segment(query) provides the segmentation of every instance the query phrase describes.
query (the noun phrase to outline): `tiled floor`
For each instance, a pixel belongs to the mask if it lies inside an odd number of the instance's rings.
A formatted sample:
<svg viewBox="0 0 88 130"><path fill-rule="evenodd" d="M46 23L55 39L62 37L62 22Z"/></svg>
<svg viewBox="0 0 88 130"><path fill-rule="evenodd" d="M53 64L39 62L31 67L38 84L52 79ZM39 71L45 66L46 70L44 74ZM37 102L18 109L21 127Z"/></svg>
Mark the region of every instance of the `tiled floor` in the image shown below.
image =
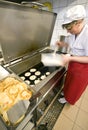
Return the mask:
<svg viewBox="0 0 88 130"><path fill-rule="evenodd" d="M88 130L88 86L87 88L77 103L74 105L65 104L65 105L56 123L55 124L54 128L52 129L55 130Z"/></svg>

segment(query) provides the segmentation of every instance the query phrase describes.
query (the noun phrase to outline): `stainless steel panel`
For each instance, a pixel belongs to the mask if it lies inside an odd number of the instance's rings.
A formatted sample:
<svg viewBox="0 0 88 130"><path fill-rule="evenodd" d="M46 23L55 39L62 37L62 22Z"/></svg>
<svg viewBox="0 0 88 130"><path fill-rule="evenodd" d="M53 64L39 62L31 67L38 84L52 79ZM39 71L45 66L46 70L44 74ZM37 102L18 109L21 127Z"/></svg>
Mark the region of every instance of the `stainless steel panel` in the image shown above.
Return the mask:
<svg viewBox="0 0 88 130"><path fill-rule="evenodd" d="M19 62L8 67L8 68L14 72L18 75L32 67L37 64L40 63L41 59L41 55L39 53L31 57L25 59Z"/></svg>
<svg viewBox="0 0 88 130"><path fill-rule="evenodd" d="M7 129L3 122L0 120L0 130L7 130Z"/></svg>
<svg viewBox="0 0 88 130"><path fill-rule="evenodd" d="M32 130L32 129L34 126L34 124L29 121L27 125L22 129L25 130Z"/></svg>
<svg viewBox="0 0 88 130"><path fill-rule="evenodd" d="M1 80L10 74L7 70L0 65L0 80Z"/></svg>
<svg viewBox="0 0 88 130"><path fill-rule="evenodd" d="M9 119L12 124L16 124L18 120L22 118L23 119L26 113L30 103L29 100L21 100L19 101L7 111L7 114Z"/></svg>
<svg viewBox="0 0 88 130"><path fill-rule="evenodd" d="M36 9L31 8L20 5L12 4L1 4L4 2L0 2L0 40L3 53L4 58L6 63L10 61L14 60L25 55L27 55L36 51L37 50L41 49L49 45L51 38L53 30L54 24L55 24L56 14L54 13L42 10Z"/></svg>

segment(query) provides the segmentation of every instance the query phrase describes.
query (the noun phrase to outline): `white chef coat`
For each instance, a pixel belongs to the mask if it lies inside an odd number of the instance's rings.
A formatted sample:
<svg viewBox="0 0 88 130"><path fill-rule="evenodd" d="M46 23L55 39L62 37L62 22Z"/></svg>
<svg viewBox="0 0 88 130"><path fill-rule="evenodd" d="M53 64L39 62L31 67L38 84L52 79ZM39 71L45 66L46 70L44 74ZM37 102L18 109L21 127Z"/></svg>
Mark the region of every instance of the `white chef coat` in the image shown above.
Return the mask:
<svg viewBox="0 0 88 130"><path fill-rule="evenodd" d="M70 35L67 39L66 37L66 42L69 44L70 48L70 54L80 56L88 56L88 25L85 25L82 31L81 32L77 37L76 39L75 36L76 35Z"/></svg>

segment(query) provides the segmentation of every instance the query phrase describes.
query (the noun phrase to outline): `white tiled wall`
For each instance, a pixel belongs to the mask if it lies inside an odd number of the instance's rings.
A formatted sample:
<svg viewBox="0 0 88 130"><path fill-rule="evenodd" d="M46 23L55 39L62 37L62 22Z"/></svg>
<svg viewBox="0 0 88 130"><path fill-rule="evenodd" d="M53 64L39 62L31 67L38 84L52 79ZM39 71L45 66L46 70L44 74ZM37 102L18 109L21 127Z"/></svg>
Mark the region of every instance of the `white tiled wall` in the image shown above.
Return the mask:
<svg viewBox="0 0 88 130"><path fill-rule="evenodd" d="M59 37L61 35L66 35L67 34L66 31L61 28L61 24L63 20L63 15L67 8L71 7L69 6L73 6L79 4L85 5L84 6L86 10L87 14L86 22L88 23L88 0L39 0L42 2L51 2L53 7L53 12L57 13L57 17L56 22L54 29L53 34L51 41L51 45L55 44L55 42Z"/></svg>

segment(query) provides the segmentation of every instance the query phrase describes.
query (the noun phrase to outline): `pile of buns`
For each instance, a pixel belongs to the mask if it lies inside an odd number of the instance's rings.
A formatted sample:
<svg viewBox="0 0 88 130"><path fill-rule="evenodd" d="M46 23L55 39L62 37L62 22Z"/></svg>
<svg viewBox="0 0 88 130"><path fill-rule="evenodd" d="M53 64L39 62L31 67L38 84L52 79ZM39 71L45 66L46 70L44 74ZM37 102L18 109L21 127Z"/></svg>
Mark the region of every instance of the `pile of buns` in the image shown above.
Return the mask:
<svg viewBox="0 0 88 130"><path fill-rule="evenodd" d="M10 76L6 78L0 82L0 113L4 119L6 123L7 121L9 124L9 120L7 115L7 111L15 104L20 100L28 100L30 99L32 95L32 91L30 90L28 90L27 86L24 82L20 81L17 79L13 77L10 77Z"/></svg>

